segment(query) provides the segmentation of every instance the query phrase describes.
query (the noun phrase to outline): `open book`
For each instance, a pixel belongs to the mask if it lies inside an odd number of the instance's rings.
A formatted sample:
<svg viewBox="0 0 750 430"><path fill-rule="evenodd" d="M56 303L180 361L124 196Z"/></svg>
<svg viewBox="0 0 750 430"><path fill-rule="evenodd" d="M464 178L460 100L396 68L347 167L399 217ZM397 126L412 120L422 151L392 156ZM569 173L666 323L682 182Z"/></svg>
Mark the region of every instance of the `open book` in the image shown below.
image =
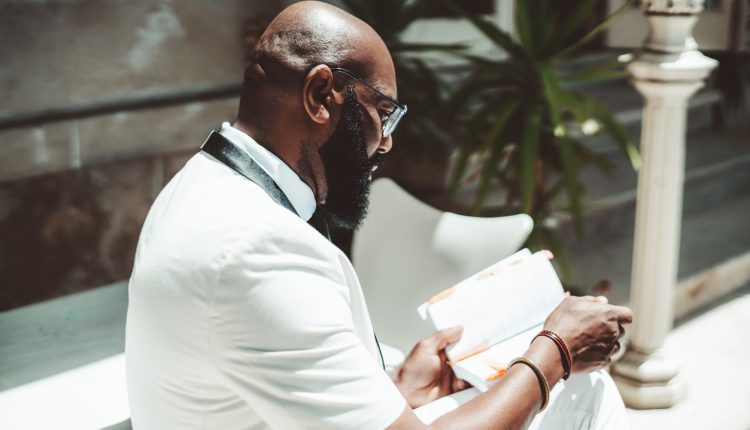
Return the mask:
<svg viewBox="0 0 750 430"><path fill-rule="evenodd" d="M540 331L547 316L564 298L563 288L550 261L551 253L543 251L532 254L527 248L508 257L450 288L441 292L419 307L418 312L438 330L461 325L465 328L461 339L446 348L447 356L457 376L465 380L481 391L485 391L500 377L504 374L508 363L525 352L536 334Z"/></svg>

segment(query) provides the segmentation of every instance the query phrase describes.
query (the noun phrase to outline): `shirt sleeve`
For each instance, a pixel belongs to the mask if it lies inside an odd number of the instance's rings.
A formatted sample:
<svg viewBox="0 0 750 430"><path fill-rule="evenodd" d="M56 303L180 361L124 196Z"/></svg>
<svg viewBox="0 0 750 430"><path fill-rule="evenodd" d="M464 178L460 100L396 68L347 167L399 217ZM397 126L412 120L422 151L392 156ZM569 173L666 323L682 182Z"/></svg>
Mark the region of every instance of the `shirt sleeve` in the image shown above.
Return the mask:
<svg viewBox="0 0 750 430"><path fill-rule="evenodd" d="M271 428L382 429L394 422L406 406L406 402L378 362L368 351L355 331L350 304L349 290L335 253L328 242L289 240L271 235L264 240L257 240L232 253L221 270L212 301L215 322L212 340L216 354L214 362L223 382L242 397Z"/></svg>

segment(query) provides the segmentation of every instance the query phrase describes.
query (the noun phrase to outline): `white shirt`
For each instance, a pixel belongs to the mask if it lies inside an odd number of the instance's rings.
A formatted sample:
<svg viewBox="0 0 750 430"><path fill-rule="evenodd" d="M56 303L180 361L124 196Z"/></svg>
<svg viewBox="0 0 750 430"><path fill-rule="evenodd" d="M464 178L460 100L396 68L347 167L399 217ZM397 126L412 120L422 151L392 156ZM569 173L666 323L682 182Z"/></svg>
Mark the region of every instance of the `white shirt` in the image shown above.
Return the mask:
<svg viewBox="0 0 750 430"><path fill-rule="evenodd" d="M392 424L407 404L382 368L362 292L354 270L344 254L298 216L274 202L260 187L204 153L195 154L158 196L147 217L139 241L130 287L126 340L127 380L134 429L254 429L271 428L380 429ZM276 181L300 215L309 218L316 204L311 190L283 162L241 132L224 123L222 134L249 153Z"/></svg>
<svg viewBox="0 0 750 430"><path fill-rule="evenodd" d="M303 220L308 221L312 216L316 208L316 201L313 192L287 164L267 149L259 144L248 135L233 127L227 121L222 124L221 134L238 147L246 151L274 181L285 194L298 214Z"/></svg>

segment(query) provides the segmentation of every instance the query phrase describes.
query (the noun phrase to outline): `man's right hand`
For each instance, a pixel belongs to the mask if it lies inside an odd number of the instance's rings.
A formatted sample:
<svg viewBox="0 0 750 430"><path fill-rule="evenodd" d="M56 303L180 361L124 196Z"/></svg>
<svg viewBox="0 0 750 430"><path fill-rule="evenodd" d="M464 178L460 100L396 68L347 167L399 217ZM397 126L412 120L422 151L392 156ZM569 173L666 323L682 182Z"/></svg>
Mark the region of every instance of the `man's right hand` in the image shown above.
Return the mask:
<svg viewBox="0 0 750 430"><path fill-rule="evenodd" d="M583 297L568 297L549 315L544 324L544 328L557 334L564 340L570 351L572 358L572 372L588 372L605 367L610 364L611 358L620 348L619 340L624 333L623 325L631 323L633 318L632 312L628 307L610 305L605 297L601 296L597 297L587 296Z"/></svg>

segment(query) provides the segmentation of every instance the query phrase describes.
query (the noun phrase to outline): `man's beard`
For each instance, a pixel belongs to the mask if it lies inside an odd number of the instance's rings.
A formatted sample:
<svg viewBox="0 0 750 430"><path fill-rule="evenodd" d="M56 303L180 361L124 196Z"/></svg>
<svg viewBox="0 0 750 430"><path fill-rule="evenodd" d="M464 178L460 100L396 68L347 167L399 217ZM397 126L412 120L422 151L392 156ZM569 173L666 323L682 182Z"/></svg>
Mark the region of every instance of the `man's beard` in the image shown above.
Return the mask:
<svg viewBox="0 0 750 430"><path fill-rule="evenodd" d="M330 214L332 220L337 226L351 230L359 228L367 213L372 169L380 164L382 160L382 154L376 152L372 158L368 158L367 147L362 127L362 116L353 87L348 86L342 110L342 115L332 135L320 148L320 155L326 172L327 194L325 207Z"/></svg>

